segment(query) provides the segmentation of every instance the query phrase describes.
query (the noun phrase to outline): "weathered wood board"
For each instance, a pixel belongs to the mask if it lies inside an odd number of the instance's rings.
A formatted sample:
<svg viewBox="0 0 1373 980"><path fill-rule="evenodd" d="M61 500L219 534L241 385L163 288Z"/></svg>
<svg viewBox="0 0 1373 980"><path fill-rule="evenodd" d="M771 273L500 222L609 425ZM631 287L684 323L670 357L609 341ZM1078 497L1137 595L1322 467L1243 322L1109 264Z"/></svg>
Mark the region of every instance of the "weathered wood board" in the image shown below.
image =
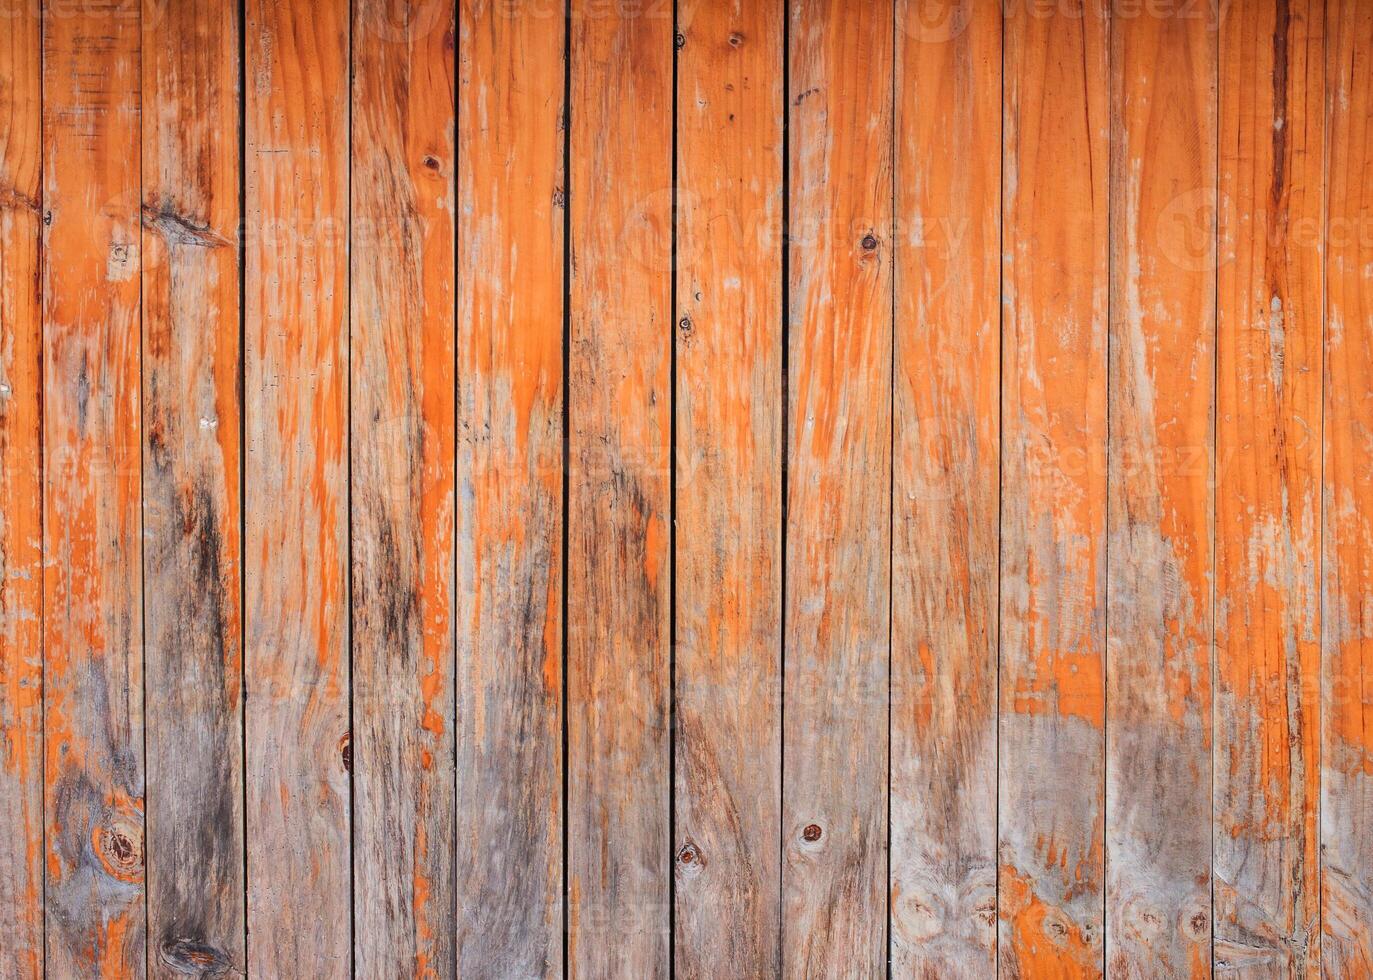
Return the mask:
<svg viewBox="0 0 1373 980"><path fill-rule="evenodd" d="M674 702L676 715L674 836L676 967L679 976L773 976L780 962L781 647L782 221L784 3L778 0L741 4L688 0L678 6L676 292L676 644Z"/></svg>
<svg viewBox="0 0 1373 980"><path fill-rule="evenodd" d="M239 9L225 0L169 5L145 0L142 27L142 327L143 453L142 468L147 716L145 749L149 792L146 810L148 975L173 978L194 971L245 970L245 935L240 504L240 108Z"/></svg>
<svg viewBox="0 0 1373 980"><path fill-rule="evenodd" d="M1320 908L1322 968L1328 977L1373 975L1373 786L1373 591L1373 447L1367 436L1373 421L1373 196L1373 87L1367 78L1373 67L1373 7L1351 0L1333 0L1327 5L1327 170L1325 234L1325 340L1322 536L1321 838Z"/></svg>
<svg viewBox="0 0 1373 980"><path fill-rule="evenodd" d="M894 322L892 611L890 948L894 976L979 979L996 972L998 543L999 526L1001 129L1002 18L999 5L959 0L898 0L896 11Z"/></svg>
<svg viewBox="0 0 1373 980"><path fill-rule="evenodd" d="M352 14L349 311L349 498L351 546L353 830L352 839L354 975L440 977L454 975L454 832L456 783L453 760L455 403L454 124L454 15L451 5L425 0L354 0Z"/></svg>
<svg viewBox="0 0 1373 980"><path fill-rule="evenodd" d="M783 737L782 878L782 975L787 977L883 975L886 970L890 649L892 277L893 4L887 0L794 0L789 7L789 190L787 487Z"/></svg>
<svg viewBox="0 0 1373 980"><path fill-rule="evenodd" d="M0 975L25 980L41 976L43 963L44 872L43 683L42 366L40 253L41 225L41 17L37 6L25 3L13 11L0 45L0 829L0 908L7 910L7 941L0 949Z"/></svg>
<svg viewBox="0 0 1373 980"><path fill-rule="evenodd" d="M45 973L54 976L126 976L145 971L146 923L144 820L143 639L140 496L141 418L139 301L140 285L140 9L138 0L120 0L53 10L54 0L43 5L42 268L44 509L43 654L45 901Z"/></svg>
<svg viewBox="0 0 1373 980"><path fill-rule="evenodd" d="M1324 140L1324 3L1244 0L1228 7L1220 35L1216 443L1214 777L1214 969L1249 976L1319 977L1319 867L1320 705L1319 580L1323 278L1322 251Z"/></svg>
<svg viewBox="0 0 1373 980"><path fill-rule="evenodd" d="M249 973L270 976L347 977L352 969L350 726L348 426L349 390L349 4L343 0L247 0L245 30L245 226L244 351L245 472L246 846Z"/></svg>
<svg viewBox="0 0 1373 980"><path fill-rule="evenodd" d="M1007 17L1005 24L1002 285L999 810L999 960L1002 977L1101 977L1103 949L1103 747L1106 586L1107 262L1108 61L1106 4L1092 1L1077 19L1058 7L1052 15Z"/></svg>
<svg viewBox="0 0 1373 980"><path fill-rule="evenodd" d="M464 0L459 8L458 277L457 729L456 934L459 976L563 976L564 889L563 670L564 229L566 212L564 20L542 15L537 4L509 6L497 0Z"/></svg>
<svg viewBox="0 0 1373 980"><path fill-rule="evenodd" d="M567 370L567 756L567 972L573 976L668 977L670 970L671 899L670 592L672 386L673 22L668 4L607 4L593 0L572 0L570 30L569 146L570 266Z"/></svg>
<svg viewBox="0 0 1373 980"><path fill-rule="evenodd" d="M1205 16L1140 16L1112 22L1111 264L1107 713L1106 952L1109 975L1123 978L1210 977L1212 969L1212 677L1213 523L1217 181L1217 33Z"/></svg>

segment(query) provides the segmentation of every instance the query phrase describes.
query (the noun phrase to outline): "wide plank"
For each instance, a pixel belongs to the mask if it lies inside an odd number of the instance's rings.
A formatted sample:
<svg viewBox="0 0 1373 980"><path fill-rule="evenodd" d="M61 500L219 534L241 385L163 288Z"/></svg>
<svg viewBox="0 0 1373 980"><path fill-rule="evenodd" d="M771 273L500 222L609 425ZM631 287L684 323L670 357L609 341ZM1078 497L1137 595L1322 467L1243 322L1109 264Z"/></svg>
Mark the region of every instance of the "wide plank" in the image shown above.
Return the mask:
<svg viewBox="0 0 1373 980"><path fill-rule="evenodd" d="M248 926L250 974L322 978L351 975L349 594L348 589L348 212L349 6L346 0L248 0L246 5L245 204L245 603Z"/></svg>
<svg viewBox="0 0 1373 980"><path fill-rule="evenodd" d="M570 10L569 168L571 272L567 412L567 883L568 972L574 976L668 977L671 887L669 693L672 378L671 355L673 24L670 5L573 0Z"/></svg>
<svg viewBox="0 0 1373 980"><path fill-rule="evenodd" d="M6 910L6 942L0 946L0 976L24 980L41 976L43 961L43 833L42 611L42 334L39 247L41 235L41 24L38 4L22 3L9 12L4 36L0 38L0 827L6 828L0 847L0 907Z"/></svg>
<svg viewBox="0 0 1373 980"><path fill-rule="evenodd" d="M565 21L540 14L538 5L465 0L459 6L459 291L458 295L457 724L457 947L459 976L555 977L563 974L563 459L564 447Z"/></svg>
<svg viewBox="0 0 1373 980"><path fill-rule="evenodd" d="M1373 6L1356 0L1331 0L1327 8L1328 145L1325 286L1326 290L1322 566L1323 622L1322 626L1321 871L1322 966L1326 977L1373 977L1373 751L1373 576L1373 446L1368 437L1373 423L1373 237Z"/></svg>
<svg viewBox="0 0 1373 980"><path fill-rule="evenodd" d="M1107 967L1114 978L1200 977L1211 974L1213 525L1217 167L1217 26L1203 15L1118 17L1112 24L1111 282L1107 723Z"/></svg>
<svg viewBox="0 0 1373 980"><path fill-rule="evenodd" d="M897 0L895 186L897 223L893 263L895 297L892 622L890 949L893 975L938 980L978 980L996 972L997 653L1000 444L1000 249L1002 140L1002 17L1000 5L972 0Z"/></svg>
<svg viewBox="0 0 1373 980"><path fill-rule="evenodd" d="M1324 4L1315 0L1238 0L1227 8L1222 22L1220 67L1216 453L1216 601L1214 729L1215 969L1256 977L1319 976L1319 863L1318 846L1320 651L1319 557L1323 303L1322 250L1324 139Z"/></svg>
<svg viewBox="0 0 1373 980"><path fill-rule="evenodd" d="M222 0L168 4L144 0L142 72L143 104L142 155L143 497L147 723L147 813L149 976L177 977L193 971L245 971L240 506L240 255L239 14L237 4Z"/></svg>
<svg viewBox="0 0 1373 980"><path fill-rule="evenodd" d="M893 5L891 0L793 0L789 8L789 237L787 478L782 856L782 976L878 977L886 971L889 728L892 309Z"/></svg>
<svg viewBox="0 0 1373 980"><path fill-rule="evenodd" d="M1004 978L1102 976L1104 670L1106 591L1106 412L1108 260L1107 169L1109 129L1107 4L1093 0L1080 9L1056 5L1048 15L1006 17L1003 200L1002 478L999 773L999 963Z"/></svg>
<svg viewBox="0 0 1373 980"><path fill-rule="evenodd" d="M775 975L779 965L781 734L780 720L782 468L782 219L784 2L731 3L724 0L685 0L678 6L676 360L676 714L674 831L676 970L685 977L759 977Z"/></svg>
<svg viewBox="0 0 1373 980"><path fill-rule="evenodd" d="M351 123L349 405L353 731L353 932L355 976L440 977L454 972L454 848L455 782L453 764L454 619L454 160L453 11L428 0L358 0L353 5Z"/></svg>
<svg viewBox="0 0 1373 980"><path fill-rule="evenodd" d="M138 0L109 0L56 11L44 3L43 74L44 586L44 679L46 973L53 976L125 976L145 972L143 660L140 499L140 213L139 209L140 13Z"/></svg>

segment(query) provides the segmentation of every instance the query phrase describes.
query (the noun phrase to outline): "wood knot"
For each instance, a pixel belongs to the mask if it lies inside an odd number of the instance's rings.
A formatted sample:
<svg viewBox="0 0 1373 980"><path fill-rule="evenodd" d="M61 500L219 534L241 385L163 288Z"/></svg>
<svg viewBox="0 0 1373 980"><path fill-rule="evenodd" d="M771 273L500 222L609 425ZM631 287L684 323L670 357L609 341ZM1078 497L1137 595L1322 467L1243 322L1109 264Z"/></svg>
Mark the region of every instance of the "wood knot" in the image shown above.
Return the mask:
<svg viewBox="0 0 1373 980"><path fill-rule="evenodd" d="M686 43L686 38L681 32L674 34L674 45L677 50L683 49Z"/></svg>
<svg viewBox="0 0 1373 980"><path fill-rule="evenodd" d="M820 840L823 833L822 828L818 825L813 823L806 826L802 832L802 837L806 842L813 843Z"/></svg>
<svg viewBox="0 0 1373 980"><path fill-rule="evenodd" d="M158 950L158 960L173 973L187 976L208 977L220 977L233 973L233 962L225 952L213 946L186 938L164 939Z"/></svg>
<svg viewBox="0 0 1373 980"><path fill-rule="evenodd" d="M694 325L689 316L683 316L679 322L679 328L684 338L690 338L694 331Z"/></svg>
<svg viewBox="0 0 1373 980"><path fill-rule="evenodd" d="M877 248L878 242L874 235L868 234L862 239L861 244L862 249L869 252L873 251Z"/></svg>
<svg viewBox="0 0 1373 980"><path fill-rule="evenodd" d="M435 157L431 155L425 155L422 160L422 163L424 167L432 171L438 171L440 168L440 161Z"/></svg>
<svg viewBox="0 0 1373 980"><path fill-rule="evenodd" d="M690 865L698 861L699 855L695 847L691 844L686 844L678 851L678 861L685 865Z"/></svg>
<svg viewBox="0 0 1373 980"><path fill-rule="evenodd" d="M351 775L353 758L352 759L351 732L346 732L339 740L338 747L344 769Z"/></svg>
<svg viewBox="0 0 1373 980"><path fill-rule="evenodd" d="M732 47L737 49L744 43L744 36L738 32L733 32L729 35L728 42Z"/></svg>
<svg viewBox="0 0 1373 980"><path fill-rule="evenodd" d="M128 883L138 883L144 879L144 853L142 827L127 814L115 813L94 827L92 834L92 849L105 872L117 880Z"/></svg>

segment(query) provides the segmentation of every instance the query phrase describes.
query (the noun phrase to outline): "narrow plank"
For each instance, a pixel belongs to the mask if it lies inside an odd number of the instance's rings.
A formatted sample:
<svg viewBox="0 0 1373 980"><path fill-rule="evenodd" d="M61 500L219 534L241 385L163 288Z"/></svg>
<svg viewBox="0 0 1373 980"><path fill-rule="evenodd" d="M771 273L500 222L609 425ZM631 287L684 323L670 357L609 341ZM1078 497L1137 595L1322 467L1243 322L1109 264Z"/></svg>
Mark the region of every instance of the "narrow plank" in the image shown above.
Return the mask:
<svg viewBox="0 0 1373 980"><path fill-rule="evenodd" d="M146 732L149 976L173 977L202 972L245 970L240 510L239 291L239 28L237 4L223 0L183 5L144 0L142 65L143 119L142 161L143 489L147 726Z"/></svg>
<svg viewBox="0 0 1373 980"><path fill-rule="evenodd" d="M346 0L249 0L246 6L245 205L245 542L247 830L249 972L270 976L344 977L350 975L350 789L347 451L349 6Z"/></svg>
<svg viewBox="0 0 1373 980"><path fill-rule="evenodd" d="M1107 964L1112 976L1148 978L1211 975L1212 762L1211 699L1214 361L1217 197L1217 31L1207 16L1119 17L1112 25L1112 270L1110 366L1107 760Z"/></svg>
<svg viewBox="0 0 1373 980"><path fill-rule="evenodd" d="M57 976L124 976L145 972L143 680L140 503L140 423L139 240L140 10L138 0L108 0L59 10L43 5L43 129L44 529L44 715L46 858L46 973Z"/></svg>
<svg viewBox="0 0 1373 980"><path fill-rule="evenodd" d="M981 979L996 971L997 624L998 620L1001 141L1002 111L1002 17L1000 5L964 0L898 0L896 11L896 187L894 411L891 838L890 884L892 973L904 977Z"/></svg>
<svg viewBox="0 0 1373 980"><path fill-rule="evenodd" d="M1318 914L1319 678L1319 499L1323 300L1321 245L1324 151L1324 4L1318 0L1239 0L1226 9L1221 35L1218 307L1217 311L1216 564L1214 862L1215 968L1255 977L1319 976Z"/></svg>
<svg viewBox="0 0 1373 980"><path fill-rule="evenodd" d="M6 941L0 949L0 976L24 980L41 976L43 959L43 873L42 574L42 353L40 269L41 30L38 4L22 3L8 14L5 36L0 37L0 825L6 828L0 847L0 907L6 910Z"/></svg>
<svg viewBox="0 0 1373 980"><path fill-rule="evenodd" d="M423 0L357 0L353 7L351 153L350 408L354 774L354 963L358 976L450 977L454 971L453 907L455 787L453 765L454 408L454 17L452 7Z"/></svg>
<svg viewBox="0 0 1373 980"><path fill-rule="evenodd" d="M1328 161L1326 235L1326 302L1322 564L1323 614L1321 868L1322 964L1326 977L1373 976L1373 785L1373 604L1368 598L1373 592L1373 445L1368 438L1373 418L1373 278L1369 272L1373 259L1373 53L1373 6L1353 0L1332 0L1327 9Z"/></svg>
<svg viewBox="0 0 1373 980"><path fill-rule="evenodd" d="M780 679L781 654L782 218L784 3L778 0L749 3L685 0L678 7L677 415L676 480L676 810L674 822L676 865L676 969L686 977L761 977L775 974L779 965L781 772Z"/></svg>
<svg viewBox="0 0 1373 980"><path fill-rule="evenodd" d="M562 711L563 341L565 23L530 4L506 5L497 0L462 0L459 12L459 221L458 414L458 770L465 785L457 799L458 976L554 977L563 975Z"/></svg>
<svg viewBox="0 0 1373 980"><path fill-rule="evenodd" d="M886 0L795 0L790 6L790 106L789 377L784 699L782 972L784 976L884 976L887 954L888 730L890 627L890 492L891 488L893 4Z"/></svg>
<svg viewBox="0 0 1373 980"><path fill-rule="evenodd" d="M1106 494L1109 106L1107 4L1094 0L1083 8L1056 6L1048 16L1008 16L1005 23L1005 152L1003 178L1002 502L999 805L999 959L1002 977L1100 977L1103 972L1103 749L1106 582Z"/></svg>
<svg viewBox="0 0 1373 980"><path fill-rule="evenodd" d="M568 375L567 709L568 713L568 969L573 976L666 977L669 973L671 841L670 824L669 680L671 349L673 25L670 4L607 4L592 0L574 0L571 7L570 170L571 217L570 352Z"/></svg>

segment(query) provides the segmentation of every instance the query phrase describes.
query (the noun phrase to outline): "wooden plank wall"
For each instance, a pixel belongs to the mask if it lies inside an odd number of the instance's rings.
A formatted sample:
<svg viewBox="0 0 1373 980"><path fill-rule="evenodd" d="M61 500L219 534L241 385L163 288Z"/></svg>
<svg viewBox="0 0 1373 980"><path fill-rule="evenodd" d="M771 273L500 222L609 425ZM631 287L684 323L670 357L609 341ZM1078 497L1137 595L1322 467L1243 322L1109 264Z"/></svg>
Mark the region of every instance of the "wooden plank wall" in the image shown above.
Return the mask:
<svg viewBox="0 0 1373 980"><path fill-rule="evenodd" d="M0 977L1204 977L1373 977L1373 447L1373 7L1362 0L1008 2L946 0L0 0L0 909Z"/></svg>

